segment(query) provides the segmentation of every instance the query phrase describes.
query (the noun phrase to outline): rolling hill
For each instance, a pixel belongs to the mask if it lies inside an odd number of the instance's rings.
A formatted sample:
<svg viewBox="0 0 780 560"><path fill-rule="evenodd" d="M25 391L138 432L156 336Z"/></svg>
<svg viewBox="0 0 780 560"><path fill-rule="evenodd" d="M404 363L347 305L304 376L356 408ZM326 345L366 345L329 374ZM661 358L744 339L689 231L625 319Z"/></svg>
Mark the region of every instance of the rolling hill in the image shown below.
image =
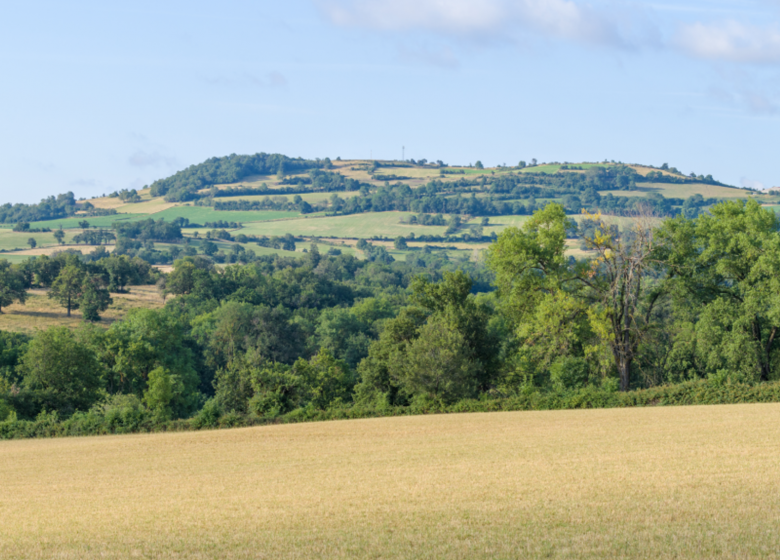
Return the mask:
<svg viewBox="0 0 780 560"><path fill-rule="evenodd" d="M363 239L386 246L393 258L404 258L427 245L452 257L470 258L506 227L520 224L538 207L550 201L561 202L576 221L583 220L582 209L610 215L616 224L641 208L662 216L682 212L696 215L720 200L756 198L769 207L780 202L780 197L724 185L707 176L684 176L673 167L615 163L544 163L532 166L485 168L412 162L349 160L307 160L277 155L260 154L210 159L161 180L129 197L127 191L72 204L69 216L29 221L30 232L13 231L19 212L6 211L6 223L0 224L0 254L16 263L37 254L47 254L67 248L90 252L95 246L86 242L74 243L86 219L90 228L113 228L114 224L150 220L180 221L185 239L199 250L203 238L224 230L218 241L221 255L237 243L259 254L282 253L297 256L313 240L339 250L353 251L356 240ZM279 237L289 234L298 239L297 252L285 251L274 242L256 244L255 239ZM58 243L50 230L64 229L63 244ZM397 249L389 242L404 236L407 246ZM425 225L422 216L442 216L435 224ZM249 238L248 242L235 240L240 234Z"/></svg>

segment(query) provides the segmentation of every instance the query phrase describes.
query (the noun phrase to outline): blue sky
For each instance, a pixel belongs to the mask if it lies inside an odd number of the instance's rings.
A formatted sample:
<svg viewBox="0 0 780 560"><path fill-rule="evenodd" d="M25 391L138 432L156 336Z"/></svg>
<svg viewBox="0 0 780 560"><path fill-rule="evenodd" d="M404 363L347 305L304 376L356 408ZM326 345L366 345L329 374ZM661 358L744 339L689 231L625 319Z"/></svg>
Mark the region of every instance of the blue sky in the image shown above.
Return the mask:
<svg viewBox="0 0 780 560"><path fill-rule="evenodd" d="M515 164L518 160L561 161L616 161L674 165L685 173L710 174L731 184L767 187L780 184L776 153L780 119L780 0L656 2L548 0L289 0L285 2L225 0L218 2L139 0L124 4L74 0L63 2L5 0L0 27L0 126L0 202L28 202L69 190L82 197L142 186L209 157L237 153L276 152L305 157L400 159L403 145L407 157L456 163Z"/></svg>

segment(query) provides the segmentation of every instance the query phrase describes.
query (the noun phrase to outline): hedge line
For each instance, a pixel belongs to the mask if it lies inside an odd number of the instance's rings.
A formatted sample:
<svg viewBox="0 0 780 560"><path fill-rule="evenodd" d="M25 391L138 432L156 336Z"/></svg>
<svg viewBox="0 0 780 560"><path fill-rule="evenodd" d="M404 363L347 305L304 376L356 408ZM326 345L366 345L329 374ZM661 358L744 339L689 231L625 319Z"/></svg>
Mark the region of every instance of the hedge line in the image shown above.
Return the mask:
<svg viewBox="0 0 780 560"><path fill-rule="evenodd" d="M277 417L260 417L232 412L222 413L215 401L209 401L197 415L189 419L169 421L158 420L134 397L124 396L86 412L77 412L68 418L60 419L56 412L42 413L34 420L17 420L14 414L0 424L0 439L9 439L182 431L287 423L427 414L510 411L550 410L607 408L780 402L780 381L760 384L719 384L704 380L621 393L596 387L589 387L576 391L562 393L531 390L511 397L465 400L449 405L437 403L417 403L407 407L392 407L380 404L342 406L326 410L310 408L298 409Z"/></svg>

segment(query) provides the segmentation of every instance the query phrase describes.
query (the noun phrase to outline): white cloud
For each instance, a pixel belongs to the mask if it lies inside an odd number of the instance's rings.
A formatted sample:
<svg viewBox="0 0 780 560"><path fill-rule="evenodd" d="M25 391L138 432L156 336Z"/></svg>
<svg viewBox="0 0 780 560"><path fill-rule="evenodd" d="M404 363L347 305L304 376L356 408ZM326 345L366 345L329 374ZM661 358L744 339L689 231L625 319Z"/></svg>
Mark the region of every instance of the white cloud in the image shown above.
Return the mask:
<svg viewBox="0 0 780 560"><path fill-rule="evenodd" d="M706 24L699 22L681 26L673 42L686 53L697 58L745 63L780 63L780 29L776 26L756 26L732 20L713 24Z"/></svg>
<svg viewBox="0 0 780 560"><path fill-rule="evenodd" d="M411 31L416 30L431 31L448 36L486 40L511 38L520 30L535 32L539 34L582 43L625 47L630 45L622 36L617 22L605 13L570 0L323 0L316 0L326 17L338 25L394 31Z"/></svg>

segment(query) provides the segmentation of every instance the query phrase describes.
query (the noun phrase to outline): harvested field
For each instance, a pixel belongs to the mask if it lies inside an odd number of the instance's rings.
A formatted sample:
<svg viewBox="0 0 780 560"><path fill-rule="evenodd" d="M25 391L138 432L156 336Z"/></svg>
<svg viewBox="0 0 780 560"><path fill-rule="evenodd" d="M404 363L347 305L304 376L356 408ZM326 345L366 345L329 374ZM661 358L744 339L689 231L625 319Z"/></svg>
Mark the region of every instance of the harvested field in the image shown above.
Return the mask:
<svg viewBox="0 0 780 560"><path fill-rule="evenodd" d="M2 482L0 541L6 558L492 558L775 558L780 550L780 456L780 404L446 415L315 423L203 432L0 442L0 478Z"/></svg>

